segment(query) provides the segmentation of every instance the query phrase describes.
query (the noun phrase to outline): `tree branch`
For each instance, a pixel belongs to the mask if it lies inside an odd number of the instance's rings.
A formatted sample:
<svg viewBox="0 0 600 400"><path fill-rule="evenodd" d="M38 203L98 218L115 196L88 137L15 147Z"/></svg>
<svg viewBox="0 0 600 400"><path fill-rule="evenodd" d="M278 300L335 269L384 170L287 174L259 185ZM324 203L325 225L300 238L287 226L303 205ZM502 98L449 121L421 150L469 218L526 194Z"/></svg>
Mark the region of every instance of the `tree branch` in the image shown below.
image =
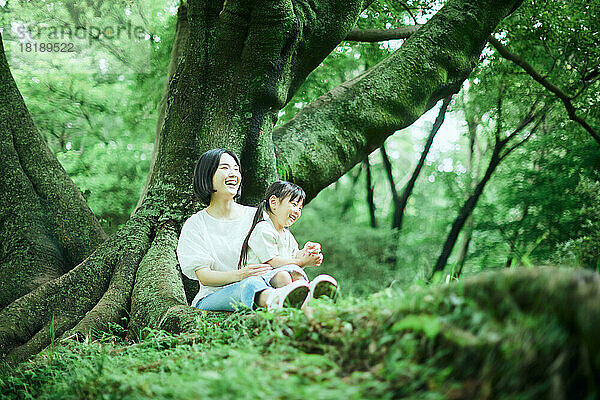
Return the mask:
<svg viewBox="0 0 600 400"><path fill-rule="evenodd" d="M370 226L375 229L377 226L375 211L374 194L374 186L372 178L371 165L370 166L369 156L367 155L363 161L363 165L365 169L366 173L366 182L365 180L366 188L366 196L367 204L369 208L370 222Z"/></svg>
<svg viewBox="0 0 600 400"><path fill-rule="evenodd" d="M519 141L507 149L504 154L500 155L500 161L507 157L510 153L523 144L528 140L541 124L545 116L541 116L532 128L529 133L526 134L523 139ZM527 122L522 123L520 127L515 130L509 137L510 138L514 137L514 135L523 129L533 120L533 116L532 118L528 120L526 119Z"/></svg>
<svg viewBox="0 0 600 400"><path fill-rule="evenodd" d="M337 179L370 152L381 146L385 139L399 129L407 127L442 98L459 90L461 85L477 62L491 32L502 19L519 4L521 0L490 1L450 0L433 18L410 37L403 46L386 59L356 78L337 87L300 111L293 119L273 132L278 170L283 179L293 180L305 189L309 198Z"/></svg>
<svg viewBox="0 0 600 400"><path fill-rule="evenodd" d="M302 29L302 40L294 53L292 63L294 67L291 83L288 90L287 101L290 100L309 74L320 64L347 35L350 30L354 27L360 15L374 0L347 0L343 1L331 0L321 0L319 1L294 1L294 13L298 20L304 21Z"/></svg>
<svg viewBox="0 0 600 400"><path fill-rule="evenodd" d="M374 29L354 29L348 33L345 39L347 41L370 42L377 42L391 40L406 39L416 32L422 25L413 25L399 28L386 30Z"/></svg>
<svg viewBox="0 0 600 400"><path fill-rule="evenodd" d="M400 1L401 6L404 8L413 20L415 24L418 24L417 20L415 16L410 9L407 4L402 1Z"/></svg>
<svg viewBox="0 0 600 400"><path fill-rule="evenodd" d="M529 110L529 111L516 128L504 138L500 140L500 129L497 129L496 134L496 141L500 144L502 148L508 144L508 142L512 140L514 136L520 132L533 121L538 114L536 114L535 110L540 99L536 99L536 101L532 105ZM501 103L499 98L499 107Z"/></svg>
<svg viewBox="0 0 600 400"><path fill-rule="evenodd" d="M505 46L496 39L490 36L489 40L490 44L495 48L502 57L514 63L519 66L530 76L541 85L560 99L564 105L570 119L578 123L600 144L600 135L582 118L576 115L576 110L572 103L572 98L540 74L529 64L521 57L509 51L506 46Z"/></svg>
<svg viewBox="0 0 600 400"><path fill-rule="evenodd" d="M427 139L423 150L410 178L406 184L403 190L402 196L397 207L398 212L394 214L394 228L401 231L404 214L407 204L420 173L428 155L436 135L443 123L452 96L447 96L443 101L439 111Z"/></svg>
<svg viewBox="0 0 600 400"><path fill-rule="evenodd" d="M511 52L500 42L491 35L488 42L495 48L503 58L513 62L519 66L529 75L535 80L559 98L563 103L571 120L580 124L600 145L600 134L583 119L576 114L576 110L571 101L581 93L581 91L571 97L539 73L521 57ZM350 41L371 42L375 42L400 39L406 39L416 31L420 26L415 26L386 30L379 30L375 29L367 30L354 30L349 33L346 39ZM594 78L598 75L598 68L583 79L588 81Z"/></svg>

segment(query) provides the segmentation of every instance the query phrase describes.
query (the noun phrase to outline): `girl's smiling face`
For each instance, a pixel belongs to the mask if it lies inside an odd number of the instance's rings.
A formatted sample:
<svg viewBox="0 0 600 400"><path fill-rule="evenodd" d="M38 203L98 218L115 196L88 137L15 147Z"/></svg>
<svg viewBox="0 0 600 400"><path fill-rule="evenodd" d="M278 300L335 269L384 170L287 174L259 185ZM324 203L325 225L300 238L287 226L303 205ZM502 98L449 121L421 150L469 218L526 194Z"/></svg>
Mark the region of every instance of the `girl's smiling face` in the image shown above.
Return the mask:
<svg viewBox="0 0 600 400"><path fill-rule="evenodd" d="M219 164L213 176L212 183L214 192L213 195L222 195L234 197L237 195L242 179L239 166L233 157L227 153L223 153L220 158Z"/></svg>
<svg viewBox="0 0 600 400"><path fill-rule="evenodd" d="M288 197L281 199L273 195L269 199L269 205L271 210L270 217L276 229L280 231L290 226L295 222L296 222L301 215L303 204L302 200L296 199L292 199Z"/></svg>

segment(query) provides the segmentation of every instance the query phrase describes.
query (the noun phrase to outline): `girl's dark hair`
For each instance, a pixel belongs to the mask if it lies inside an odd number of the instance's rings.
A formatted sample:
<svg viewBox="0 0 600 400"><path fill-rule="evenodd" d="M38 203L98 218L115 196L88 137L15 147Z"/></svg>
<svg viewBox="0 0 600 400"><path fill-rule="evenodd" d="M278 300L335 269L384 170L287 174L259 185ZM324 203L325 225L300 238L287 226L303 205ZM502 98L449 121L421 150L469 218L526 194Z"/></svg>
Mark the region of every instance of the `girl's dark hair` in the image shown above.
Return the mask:
<svg viewBox="0 0 600 400"><path fill-rule="evenodd" d="M195 166L193 184L193 189L196 196L202 204L209 205L211 197L214 192L212 181L214 175L219 165L221 156L225 153L229 154L236 162L240 167L240 161L236 154L231 151L223 149L212 149L202 154ZM235 198L236 200L241 194L241 183Z"/></svg>
<svg viewBox="0 0 600 400"><path fill-rule="evenodd" d="M288 198L292 201L299 201L303 202L306 196L304 190L299 186L293 183L279 180L272 183L267 189L263 200L258 204L256 213L255 213L251 227L243 243L241 250L240 258L238 262L238 269L246 264L249 246L249 239L256 225L260 222L264 220L264 211L272 212L269 202L270 197L273 196L281 200Z"/></svg>

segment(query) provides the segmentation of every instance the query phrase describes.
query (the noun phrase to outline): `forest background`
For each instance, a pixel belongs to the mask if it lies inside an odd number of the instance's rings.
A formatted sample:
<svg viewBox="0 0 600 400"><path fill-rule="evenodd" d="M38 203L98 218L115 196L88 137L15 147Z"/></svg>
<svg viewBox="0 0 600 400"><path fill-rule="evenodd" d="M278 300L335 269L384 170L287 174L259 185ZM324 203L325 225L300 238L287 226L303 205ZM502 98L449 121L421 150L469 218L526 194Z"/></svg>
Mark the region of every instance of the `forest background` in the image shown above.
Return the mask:
<svg viewBox="0 0 600 400"><path fill-rule="evenodd" d="M404 209L401 229L393 228L400 198L415 170L442 102L412 125L387 139L384 149L391 164L387 168L379 149L306 206L303 217L293 229L300 240L322 241L326 260L324 268L362 295L395 283L427 278L439 255L450 227L489 165L497 130L513 131L536 103L544 123L533 133L526 132L512 142L527 139L494 172L461 235L462 242L449 259L451 269L464 263L465 274L509 266L566 265L598 268L598 168L600 161L597 142L577 123L569 120L569 114L557 96L532 79L521 67L505 59L491 46L485 49L481 62L458 95L454 96ZM175 29L177 3L150 2L138 3L121 2L89 20L88 25L104 28L132 22L145 33L131 40L124 33L116 39L76 37L77 53L71 54L21 50L23 27L41 43L52 27L73 22L66 9L50 5L41 9L13 4L2 12L12 30L4 33L13 73L35 122L47 142L78 187L107 233L113 233L127 220L135 208L146 179L152 155L157 110L165 80ZM498 28L496 36L551 83L573 97L573 107L588 124L597 128L598 26L593 2L528 2ZM278 124L288 121L306 104L377 63L402 44L402 39L371 43L343 41L310 76L289 104L280 113ZM361 29L387 29L422 23L443 5L439 2L413 2L407 10L402 4L378 2L365 11L356 26Z"/></svg>
<svg viewBox="0 0 600 400"><path fill-rule="evenodd" d="M411 126L395 133L381 147L306 205L301 220L291 228L300 243L308 240L321 242L325 259L322 268L310 270L310 274L328 273L338 278L345 298L365 299L388 288L406 290L413 285L429 281L450 282L488 270L535 267L600 269L600 159L598 131L600 121L598 81L600 77L600 8L595 1L531 1L525 3L498 26L479 63L458 93L434 107ZM175 33L178 2L122 1L95 5L83 3L72 9L48 2L42 7L24 2L4 2L0 11L2 35L10 68L39 132L77 186L108 235L124 225L136 207L150 167L159 108ZM402 28L423 24L444 4L439 1L418 0L405 2L376 1L362 13L355 28L362 30L373 29L373 39L349 36L313 71L286 107L279 112L278 125L288 121L305 106L343 82L351 80L401 46L411 31ZM41 43L50 30L39 33L39 38L31 37L39 28L75 24L84 20L89 28L86 38L74 39L74 54L32 50L26 44ZM138 36L107 37L105 28L122 24L140 28ZM24 26L30 35L19 35Z"/></svg>

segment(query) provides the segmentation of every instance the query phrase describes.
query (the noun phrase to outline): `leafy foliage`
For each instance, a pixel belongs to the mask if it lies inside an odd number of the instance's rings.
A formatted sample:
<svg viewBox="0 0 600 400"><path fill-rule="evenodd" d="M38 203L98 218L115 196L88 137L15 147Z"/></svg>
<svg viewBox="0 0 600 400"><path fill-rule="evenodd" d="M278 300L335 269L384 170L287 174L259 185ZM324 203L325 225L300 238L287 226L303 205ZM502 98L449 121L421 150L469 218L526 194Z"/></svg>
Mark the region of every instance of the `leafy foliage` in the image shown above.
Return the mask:
<svg viewBox="0 0 600 400"><path fill-rule="evenodd" d="M310 205L298 231L301 238L323 241L327 259L324 269L346 280L363 283L372 270L381 271L373 284L367 283L359 293L368 293L398 280L398 270L411 269L403 279L419 278L432 264L454 215L486 167L498 121L497 102L500 90L503 98L502 126L508 132L527 111L526 98L548 107L542 132L533 135L525 146L505 161L491 181L475 213L475 228L467 271L503 265L509 259L525 265L567 258L552 256L563 243L579 243L597 223L580 212L581 207L592 207L592 203L581 204L580 196L574 191L581 179L591 179L600 162L591 142L576 124L568 123L562 104L515 65L503 59L490 48L461 94L461 100L453 102L452 112L432 150L407 208L404 228L400 234L383 228L376 232L362 227L368 225L363 180L356 168L338 182L335 190L326 190ZM19 42L5 31L12 69L36 123L108 232L116 230L134 209L149 166L156 121L156 110L162 92L174 34L176 4L112 2L89 6L54 5L43 11L37 3L9 2L1 14L4 22L34 25L44 21L51 26L62 23L104 27L129 22L144 29L144 40L134 40L124 35L111 39L102 35L82 41L75 58L39 57L16 50ZM534 1L524 3L500 28L497 37L560 88L573 96L578 112L598 127L597 109L598 65L597 5L584 1ZM375 65L402 44L401 40L376 43L342 42L309 77L281 113L278 123L284 123L317 97ZM390 2L379 0L361 14L357 29L384 29L425 22L443 3L435 1ZM430 123L422 121L389 139L386 145L393 161L395 184L400 191L416 162ZM387 227L393 213L390 194L378 153L370 156L374 176L376 213L380 226ZM477 124L477 164L466 172L468 143L461 121L470 115ZM141 65L129 56L135 53L145 57Z"/></svg>
<svg viewBox="0 0 600 400"><path fill-rule="evenodd" d="M148 329L144 339L134 345L122 341L117 325L112 333L81 342L70 341L15 369L4 369L0 375L0 392L14 398L52 399L57 398L198 398L264 397L300 399L309 396L320 399L417 397L430 399L453 398L511 398L530 399L551 397L560 393L580 398L593 398L595 388L586 384L592 378L583 366L584 361L574 340L577 334L558 318L519 307L510 293L498 285L498 303L482 301L486 294L465 294L462 284L442 287L387 290L363 300L346 299L335 305L323 300L315 301L305 315L300 311L287 309L275 314L265 312L225 314L208 314L197 332L176 336Z"/></svg>

